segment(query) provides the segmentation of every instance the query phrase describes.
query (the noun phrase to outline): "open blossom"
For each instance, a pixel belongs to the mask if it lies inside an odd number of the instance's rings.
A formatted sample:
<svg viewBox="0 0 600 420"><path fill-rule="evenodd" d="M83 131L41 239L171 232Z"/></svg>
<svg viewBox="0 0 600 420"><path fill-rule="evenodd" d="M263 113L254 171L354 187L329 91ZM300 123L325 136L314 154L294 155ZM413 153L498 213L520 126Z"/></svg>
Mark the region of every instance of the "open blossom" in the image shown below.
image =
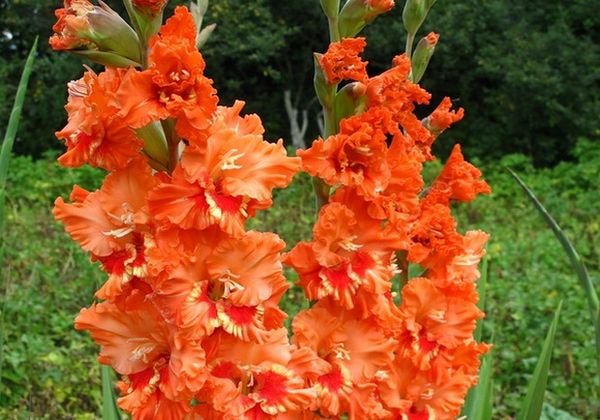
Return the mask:
<svg viewBox="0 0 600 420"><path fill-rule="evenodd" d="M134 412L140 410L149 411L149 403L159 404L165 398L171 401L168 405L176 405L176 402L191 396L202 387L206 379L204 371L205 361L205 353L199 342L182 339L176 329L165 322L157 311L148 303L133 310L123 312L111 303L105 302L82 310L75 323L76 328L88 330L101 347L99 359L101 363L112 365L115 370L124 376L123 384L124 396L119 399L119 406ZM182 411L188 410L182 407Z"/></svg>
<svg viewBox="0 0 600 420"><path fill-rule="evenodd" d="M366 68L367 62L362 61L359 55L364 50L366 43L365 38L345 38L340 41L330 44L328 51L320 58L320 64L330 84L336 84L343 80L349 80L362 81L367 78Z"/></svg>
<svg viewBox="0 0 600 420"><path fill-rule="evenodd" d="M314 228L312 242L301 242L285 257L284 262L293 267L298 272L300 285L304 288L309 299L322 299L329 296L345 308L351 309L357 306L365 308L364 301L372 294L381 294L391 291L391 279L395 274L394 251L404 246L403 238L395 236L381 227L381 221L368 217L367 210L368 204L351 192L344 193L340 192L336 201L323 207Z"/></svg>
<svg viewBox="0 0 600 420"><path fill-rule="evenodd" d="M216 418L234 419L243 418L274 418L271 416L300 414L306 411L315 397L315 390L305 385L305 381L292 368L292 348L288 341L286 329L280 328L271 331L266 341L260 344L242 341L230 335L216 332L205 344L209 373L205 386L197 396L201 406L205 402L210 407L203 410L206 417L212 415Z"/></svg>
<svg viewBox="0 0 600 420"><path fill-rule="evenodd" d="M287 186L299 168L299 159L288 157L282 142L268 143L262 138L262 126L256 126L254 117L246 120L238 115L244 103L237 103L232 110L220 108L215 123L209 130L208 136L203 147L192 146L184 150L180 164L174 171L170 180L162 183L149 196L151 210L159 222L169 223L184 229L196 229L200 230L216 225L229 234L239 236L243 234L245 221L255 210L269 207L272 201L271 194L273 189ZM230 114L233 110L235 117Z"/></svg>
<svg viewBox="0 0 600 420"><path fill-rule="evenodd" d="M116 94L121 85L124 70L108 68L98 75L88 70L82 79L69 83L69 98L66 106L69 116L67 125L55 135L60 139L64 140L67 151L58 159L61 164L68 167L77 167L86 163L90 166L113 170L125 167L130 161L140 154L143 144L126 120L118 115L119 108L115 101Z"/></svg>
<svg viewBox="0 0 600 420"><path fill-rule="evenodd" d="M190 337L200 338L211 335L217 328L221 328L228 333L244 340L262 341L269 330L280 327L285 315L279 309L276 304L288 286L283 276L279 253L285 245L276 235L268 233L249 232L239 240L224 238L220 240L216 237L200 242L195 253L190 257L190 261L173 270L169 277L155 285L156 303L163 313Z"/></svg>
<svg viewBox="0 0 600 420"><path fill-rule="evenodd" d="M148 70L140 71L132 69L124 76L123 85L118 97L121 108L121 115L127 118L135 128L142 127L153 121L171 118L177 119L175 129L180 136L190 141L200 140L212 122L218 99L211 80L204 76L205 64L201 54L196 48L196 27L191 13L184 7L178 7L173 17L169 18L158 34L151 39L149 45Z"/></svg>
<svg viewBox="0 0 600 420"><path fill-rule="evenodd" d="M55 203L54 216L65 225L66 231L78 242L84 250L90 252L93 258L101 262L102 266L109 275L107 282L98 293L99 298L113 299L120 295L127 283L135 277L143 277L146 270L146 250L153 244L148 225L149 218L146 197L147 192L156 185L156 181L145 163L137 160L126 168L109 174L105 180L101 189L92 193L76 186L71 195L72 204L66 204L62 198L58 198Z"/></svg>

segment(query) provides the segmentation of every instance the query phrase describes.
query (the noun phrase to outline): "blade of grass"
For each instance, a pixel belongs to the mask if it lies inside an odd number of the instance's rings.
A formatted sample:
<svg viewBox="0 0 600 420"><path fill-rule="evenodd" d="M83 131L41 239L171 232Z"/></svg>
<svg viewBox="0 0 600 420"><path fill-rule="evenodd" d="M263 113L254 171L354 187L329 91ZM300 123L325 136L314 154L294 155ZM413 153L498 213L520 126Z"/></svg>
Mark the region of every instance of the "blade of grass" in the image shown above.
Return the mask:
<svg viewBox="0 0 600 420"><path fill-rule="evenodd" d="M544 396L546 388L553 347L562 305L562 300L555 313L554 318L550 326L539 358L532 378L529 383L526 397L523 403L519 414L516 420L536 420L540 418L544 401Z"/></svg>
<svg viewBox="0 0 600 420"><path fill-rule="evenodd" d="M5 193L9 161L11 154L19 123L21 113L29 80L33 67L34 60L37 49L38 38L36 38L27 58L24 68L22 72L15 99L0 152L0 272L2 274L4 257L4 243L3 239L4 217ZM0 317L0 387L2 384L2 372L4 352L4 339L5 335L4 320L6 306L4 300ZM3 290L8 290L8 284L5 284ZM6 282L8 283L8 276L6 276Z"/></svg>
<svg viewBox="0 0 600 420"><path fill-rule="evenodd" d="M507 169L524 191L550 227L561 244L567 255L577 275L581 285L585 292L588 302L589 309L595 330L596 350L598 373L600 376L600 303L594 285L585 265L574 247L558 224L537 198L533 192L518 176L513 170Z"/></svg>
<svg viewBox="0 0 600 420"><path fill-rule="evenodd" d="M38 38L36 38L26 61L21 77L5 135L0 152L0 232L2 232L4 220L4 204L6 180L8 171L8 165L17 131L30 75L33 67L35 53L37 49ZM2 244L0 241L0 249ZM0 258L0 263L3 261Z"/></svg>
<svg viewBox="0 0 600 420"><path fill-rule="evenodd" d="M487 387L490 388L489 392L491 393L491 372L484 373L484 369L490 369L489 364L491 364L491 356L488 352L481 361L481 368L479 372L479 380L476 386L470 389L465 400L461 414L469 419L474 418L483 418L476 416L481 415L481 411L476 411L475 405L478 405L477 410L482 410L481 403L482 398L486 398ZM488 264L488 259L484 257L481 262L481 269L480 267L481 276L477 284L477 291L479 298L477 305L482 311L485 310L485 300L489 267ZM473 335L476 341L481 341L481 337L483 330L483 319L477 320L477 326ZM490 377L485 377L489 373ZM485 361L489 359L489 363ZM491 414L491 406L490 411Z"/></svg>
<svg viewBox="0 0 600 420"><path fill-rule="evenodd" d="M103 420L121 420L121 416L116 404L116 400L112 378L111 368L105 365L101 365L102 393L102 416Z"/></svg>
<svg viewBox="0 0 600 420"><path fill-rule="evenodd" d="M493 354L490 352L484 356L481 366L479 380L476 386L470 390L466 399L461 415L470 420L491 420L492 416L492 394L493 382L492 378L493 372Z"/></svg>

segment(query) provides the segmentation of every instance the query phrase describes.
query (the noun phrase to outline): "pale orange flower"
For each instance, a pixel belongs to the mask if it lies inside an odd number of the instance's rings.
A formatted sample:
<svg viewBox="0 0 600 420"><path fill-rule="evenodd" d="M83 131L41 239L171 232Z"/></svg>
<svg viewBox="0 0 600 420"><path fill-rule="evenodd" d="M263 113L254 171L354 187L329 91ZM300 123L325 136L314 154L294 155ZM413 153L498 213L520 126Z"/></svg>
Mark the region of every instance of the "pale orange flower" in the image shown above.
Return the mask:
<svg viewBox="0 0 600 420"><path fill-rule="evenodd" d="M195 338L202 338L213 333L215 329L220 327L230 334L247 341L263 341L269 330L281 327L284 316L276 304L288 286L283 276L279 253L286 246L276 235L269 233L248 232L245 236L239 239L221 238L206 239L201 236L196 252L190 256L190 261L182 264L171 272L170 277L155 286L156 303L164 314L189 336Z"/></svg>
<svg viewBox="0 0 600 420"><path fill-rule="evenodd" d="M471 341L477 319L482 318L483 314L477 307L474 300L469 300L469 296L451 296L436 287L433 282L425 278L416 278L409 281L407 285L402 289L402 302L400 307L405 327L399 338L400 344L400 355L411 360L421 370L428 370L432 361L443 348L454 348L462 344Z"/></svg>
<svg viewBox="0 0 600 420"><path fill-rule="evenodd" d="M205 386L197 398L202 402L207 402L226 419L241 418L268 418L285 413L300 412L306 409L315 396L315 390L306 387L303 379L287 366L291 359L291 350L285 328L270 331L266 341L259 345L251 342L241 341L230 335L218 332L208 339L205 345L210 372Z"/></svg>
<svg viewBox="0 0 600 420"><path fill-rule="evenodd" d="M120 86L123 75L123 70L109 68L98 75L90 71L86 72L83 78L69 84L69 97L66 109L69 115L68 124L60 131L55 134L60 139L64 140L67 150L58 160L63 166L72 167L78 167L86 163L94 167L98 167L108 170L114 170L125 167L131 160L140 155L143 143L129 126L127 121L117 115L118 111L115 101L115 97Z"/></svg>
<svg viewBox="0 0 600 420"><path fill-rule="evenodd" d="M84 250L90 252L94 260L99 260L109 275L109 279L97 294L100 298L113 299L119 295L126 283L134 277L143 277L146 273L146 263L145 252L152 244L147 225L149 221L146 194L157 184L150 172L150 168L141 160L136 160L124 169L113 172L107 176L100 190L90 193L78 187L74 188L71 196L72 204L68 204L60 197L55 201L54 216L65 225L65 229L81 246Z"/></svg>
<svg viewBox="0 0 600 420"><path fill-rule="evenodd" d="M104 302L82 310L75 322L75 328L82 330L88 330L94 339L101 347L99 359L101 363L111 365L119 373L124 376L124 381L130 387L123 387L125 392L119 403L127 407L140 407L147 404L150 399L158 397L176 401L189 398L204 385L206 375L204 370L205 362L205 354L199 342L184 339L173 326L167 324L149 301L135 309L123 312L112 303ZM155 395L156 390L160 391L160 396Z"/></svg>
<svg viewBox="0 0 600 420"><path fill-rule="evenodd" d="M219 112L224 117L218 117L203 147L189 147L184 151L180 164L173 173L170 181L162 183L150 196L150 206L153 216L160 222L168 222L184 229L204 229L212 225L217 225L228 234L238 236L243 234L245 221L255 210L269 207L272 202L271 194L273 189L287 186L299 168L300 160L288 156L281 140L277 143L268 143L261 136L262 126L258 125L255 118L242 119L231 114L239 112L241 105L237 103L234 111L220 107Z"/></svg>

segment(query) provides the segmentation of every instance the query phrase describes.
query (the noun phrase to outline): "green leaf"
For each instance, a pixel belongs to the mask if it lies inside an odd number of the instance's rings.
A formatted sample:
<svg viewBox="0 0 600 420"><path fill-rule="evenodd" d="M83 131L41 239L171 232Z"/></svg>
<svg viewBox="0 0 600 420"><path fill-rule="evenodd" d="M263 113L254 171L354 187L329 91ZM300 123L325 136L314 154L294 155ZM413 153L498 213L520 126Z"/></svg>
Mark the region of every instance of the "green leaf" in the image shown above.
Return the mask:
<svg viewBox="0 0 600 420"><path fill-rule="evenodd" d="M30 51L23 70L17 92L12 110L9 119L8 125L0 152L0 233L3 229L5 191L8 169L8 165L19 124L19 121L23 106L30 75L32 71L34 61L34 57L37 49L38 38L37 37ZM2 261L0 251L0 266ZM2 246L0 241L0 247Z"/></svg>
<svg viewBox="0 0 600 420"><path fill-rule="evenodd" d="M33 68L34 58L37 48L38 38L36 37L25 64L18 87L17 92L0 152L0 271L2 270L4 254L4 243L3 239L5 194L6 190L6 182L8 171L8 165L17 131L20 117L30 76ZM3 377L2 369L4 358L4 315L6 311L6 301L4 301L0 314L0 384ZM5 280L7 284L3 285L5 290L8 290L8 280Z"/></svg>
<svg viewBox="0 0 600 420"><path fill-rule="evenodd" d="M563 231L554 219L544 207L535 195L519 177L516 173L509 169L508 170L525 192L552 230L567 254L571 263L586 294L590 314L595 328L596 350L598 373L600 376L600 303L594 285L586 267L576 250Z"/></svg>
<svg viewBox="0 0 600 420"><path fill-rule="evenodd" d="M562 300L556 311L552 322L549 329L537 364L532 378L529 384L527 394L516 420L536 420L540 418L544 401L544 396L546 388L554 341L561 309L562 305Z"/></svg>
<svg viewBox="0 0 600 420"><path fill-rule="evenodd" d="M479 380L477 385L469 391L461 414L471 420L490 420L492 417L492 395L493 383L492 379L493 371L493 355L491 351L483 357Z"/></svg>
<svg viewBox="0 0 600 420"><path fill-rule="evenodd" d="M112 378L112 372L110 367L105 365L101 365L102 391L102 416L103 420L121 420L121 416L116 404L116 400Z"/></svg>

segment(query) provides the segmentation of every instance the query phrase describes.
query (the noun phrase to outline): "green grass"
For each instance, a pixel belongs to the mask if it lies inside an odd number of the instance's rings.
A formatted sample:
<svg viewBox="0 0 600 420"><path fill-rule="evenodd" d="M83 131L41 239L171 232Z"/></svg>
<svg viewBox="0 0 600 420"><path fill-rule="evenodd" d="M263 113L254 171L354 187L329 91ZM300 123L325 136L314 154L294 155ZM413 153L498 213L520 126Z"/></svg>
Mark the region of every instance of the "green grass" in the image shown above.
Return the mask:
<svg viewBox="0 0 600 420"><path fill-rule="evenodd" d="M509 419L517 413L524 397L555 310L562 299L563 305L551 365L545 401L581 419L598 419L600 411L599 385L593 381L596 372L593 328L584 294L561 246L519 187L502 167L509 166L516 170L562 227L583 258L596 285L600 278L600 219L598 215L600 169L600 145L582 141L578 150L579 162L562 164L552 169L535 170L523 156L508 156L501 162L483 169L495 193L470 204L461 204L454 207L460 230L483 229L493 234L488 252L490 265L486 302L488 316L483 329L483 338L495 337L493 386L494 419ZM74 182L91 189L99 185L102 173L89 169L70 171L60 169L50 158L34 162L19 156L12 161L9 175L6 229L7 251L2 276L8 286L0 291L0 308L4 308L6 331L3 377L0 386L0 418L95 418L102 404L100 377L95 347L87 335L73 331L72 321L82 306L89 305L102 275L64 234L61 227L52 220L50 211L55 195L67 196ZM289 189L277 192L273 209L262 213L248 225L253 228L276 231L291 247L297 241L311 238L314 204L308 177L299 175ZM304 303L301 291L293 287L282 305L287 312L295 313ZM440 169L439 164L433 163L427 169L430 178Z"/></svg>

